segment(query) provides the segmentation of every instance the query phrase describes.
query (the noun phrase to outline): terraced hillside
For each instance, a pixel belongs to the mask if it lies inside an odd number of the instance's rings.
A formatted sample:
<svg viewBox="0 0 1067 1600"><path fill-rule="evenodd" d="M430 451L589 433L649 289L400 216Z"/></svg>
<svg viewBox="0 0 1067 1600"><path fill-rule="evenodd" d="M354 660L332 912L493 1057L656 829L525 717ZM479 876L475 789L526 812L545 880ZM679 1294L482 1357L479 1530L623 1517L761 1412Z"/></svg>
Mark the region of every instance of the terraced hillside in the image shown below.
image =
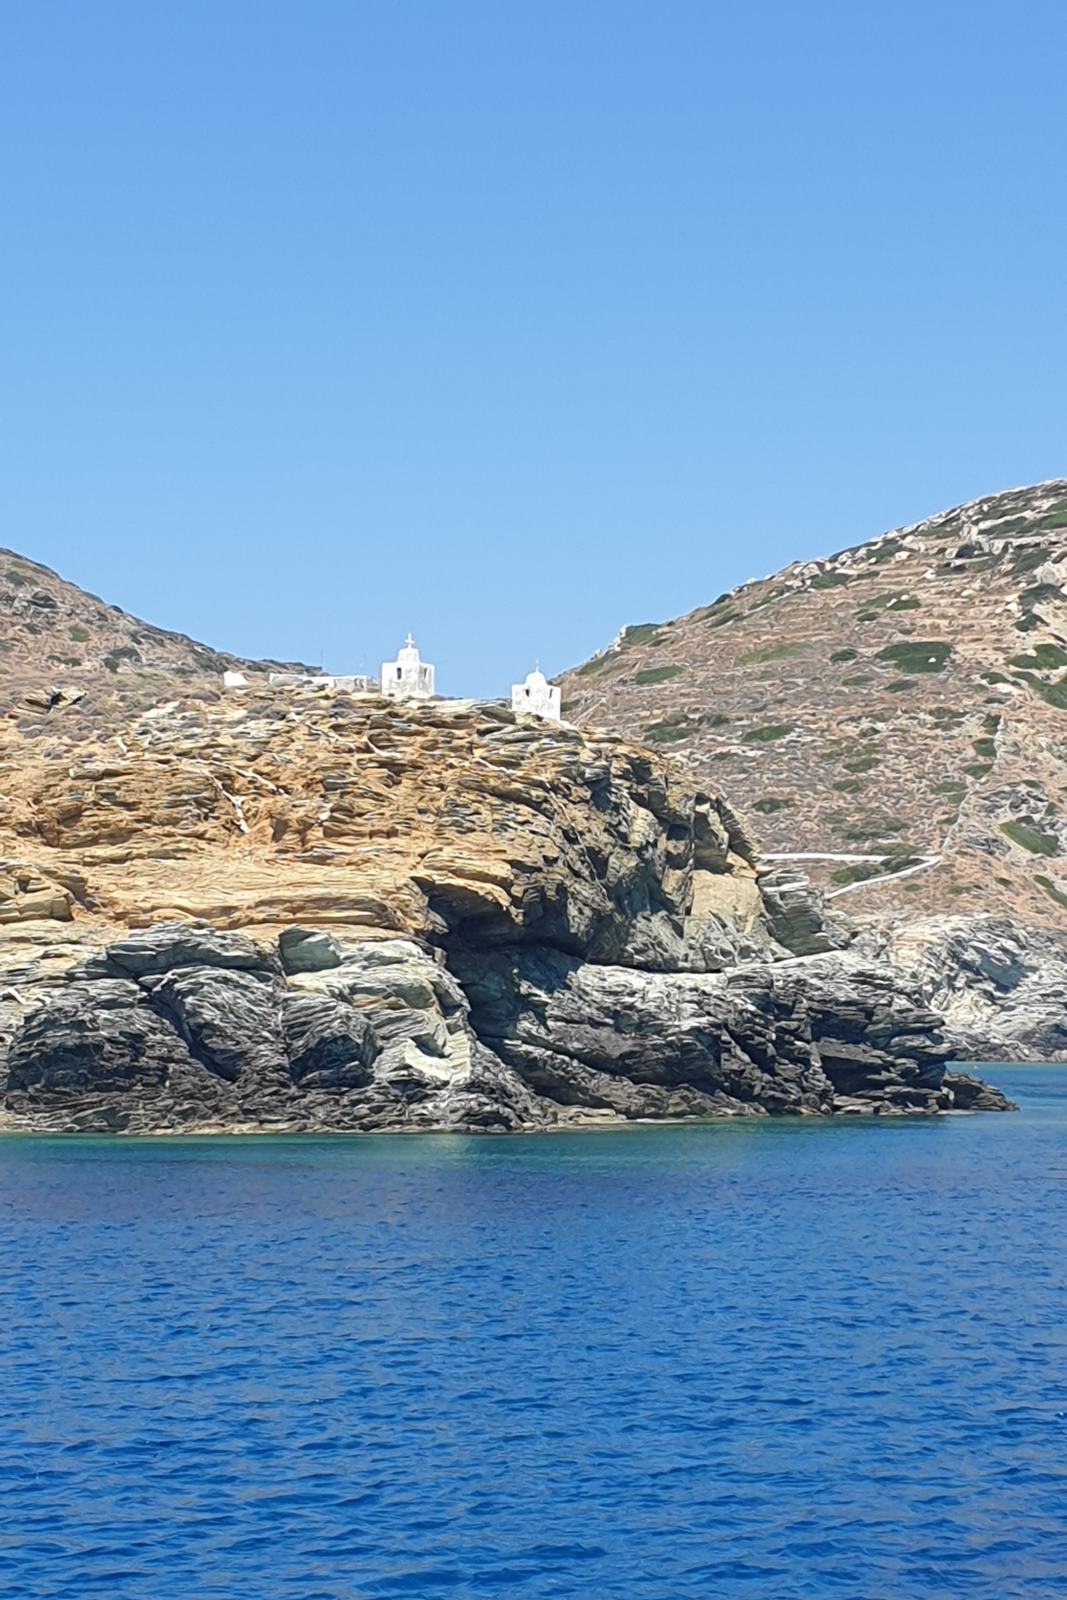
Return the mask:
<svg viewBox="0 0 1067 1600"><path fill-rule="evenodd" d="M766 851L811 854L804 866L854 917L988 912L1049 926L1064 925L1067 891L1067 479L980 499L820 560L794 564L772 577L744 585L672 622L627 627L610 647L563 677L565 715L580 725L598 724L668 748L758 815Z"/></svg>
<svg viewBox="0 0 1067 1600"><path fill-rule="evenodd" d="M217 687L220 673L231 667L257 675L296 664L246 660L212 648L184 635L148 624L63 579L49 569L9 550L0 549L0 655L4 663L3 690L0 702L4 709L29 701L31 711L59 696L68 701L89 691L97 702L120 686L125 700L151 703L165 692L188 692L198 681Z"/></svg>

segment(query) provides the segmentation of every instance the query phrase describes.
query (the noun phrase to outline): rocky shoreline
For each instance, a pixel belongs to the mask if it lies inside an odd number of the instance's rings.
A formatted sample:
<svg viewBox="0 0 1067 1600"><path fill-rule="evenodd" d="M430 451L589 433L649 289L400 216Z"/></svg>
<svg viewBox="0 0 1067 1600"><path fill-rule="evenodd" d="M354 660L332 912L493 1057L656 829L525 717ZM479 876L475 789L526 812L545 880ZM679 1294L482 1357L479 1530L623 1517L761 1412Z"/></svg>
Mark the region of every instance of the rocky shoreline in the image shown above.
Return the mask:
<svg viewBox="0 0 1067 1600"><path fill-rule="evenodd" d="M903 1114L1010 1109L1000 1092L948 1069L936 1019L875 967L840 954L708 974L653 974L588 963L551 949L465 953L453 973L437 953L402 939L343 944L325 932L288 928L272 950L241 935L172 923L115 941L48 991L17 1026L8 1051L1 1126L7 1131L148 1133L264 1131L291 1132L533 1131L616 1122L780 1115Z"/></svg>

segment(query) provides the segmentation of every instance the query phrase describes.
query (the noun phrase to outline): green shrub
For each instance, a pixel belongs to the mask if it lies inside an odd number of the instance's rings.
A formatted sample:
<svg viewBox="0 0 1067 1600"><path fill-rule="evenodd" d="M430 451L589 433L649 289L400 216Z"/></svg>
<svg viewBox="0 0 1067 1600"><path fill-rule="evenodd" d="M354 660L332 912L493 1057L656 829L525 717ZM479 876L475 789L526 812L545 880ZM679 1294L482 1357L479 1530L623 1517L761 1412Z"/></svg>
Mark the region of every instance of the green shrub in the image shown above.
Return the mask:
<svg viewBox="0 0 1067 1600"><path fill-rule="evenodd" d="M972 741L975 752L978 756L989 759L995 758L996 752L995 738L991 737L982 737Z"/></svg>
<svg viewBox="0 0 1067 1600"><path fill-rule="evenodd" d="M851 580L851 574L840 571L829 571L816 575L811 581L810 588L817 590L828 590L848 584Z"/></svg>
<svg viewBox="0 0 1067 1600"><path fill-rule="evenodd" d="M1014 819L1000 824L1000 831L1015 844L1031 853L1046 856L1053 856L1059 854L1059 846L1056 837L1045 833L1031 823L1025 823Z"/></svg>
<svg viewBox="0 0 1067 1600"><path fill-rule="evenodd" d="M916 680L912 678L903 678L892 681L887 687L889 692L901 692L909 690L915 686Z"/></svg>
<svg viewBox="0 0 1067 1600"><path fill-rule="evenodd" d="M840 885L862 882L870 878L899 871L909 866L917 864L917 857L896 845L881 861L850 864L833 872L831 881Z"/></svg>
<svg viewBox="0 0 1067 1600"><path fill-rule="evenodd" d="M1024 515L1018 515L996 522L986 528L990 535L997 537L1007 537L1014 533L1020 532L1031 525L1031 517Z"/></svg>
<svg viewBox="0 0 1067 1600"><path fill-rule="evenodd" d="M1067 710L1067 673L1054 682L1048 683L1041 680L1032 680L1031 685L1044 701L1058 709Z"/></svg>
<svg viewBox="0 0 1067 1600"><path fill-rule="evenodd" d="M1046 876L1042 874L1035 874L1035 881L1060 907L1067 908L1067 895L1063 892Z"/></svg>
<svg viewBox="0 0 1067 1600"><path fill-rule="evenodd" d="M886 661L905 673L935 673L943 670L952 650L951 644L945 641L908 640L886 646L877 653L877 659Z"/></svg>
<svg viewBox="0 0 1067 1600"><path fill-rule="evenodd" d="M874 680L873 675L868 673L861 673L842 680L842 686L851 687L859 687L868 685Z"/></svg>
<svg viewBox="0 0 1067 1600"><path fill-rule="evenodd" d="M830 656L831 663L835 664L851 662L857 658L858 653L855 649L849 648L845 648L833 652Z"/></svg>
<svg viewBox="0 0 1067 1600"><path fill-rule="evenodd" d="M1012 561L1009 569L1012 575L1020 575L1033 570L1042 565L1049 559L1050 551L1042 546L1034 548L1021 550Z"/></svg>
<svg viewBox="0 0 1067 1600"><path fill-rule="evenodd" d="M1031 653L1010 658L1010 664L1016 667L1039 670L1052 670L1067 665L1067 652L1054 643L1044 643L1033 646Z"/></svg>
<svg viewBox="0 0 1067 1600"><path fill-rule="evenodd" d="M84 627L80 625L71 625L68 629L68 636L72 641L80 643L87 643L90 637L89 631Z"/></svg>
<svg viewBox="0 0 1067 1600"><path fill-rule="evenodd" d="M844 763L845 770L852 773L867 773L880 763L880 757L874 754L868 754Z"/></svg>
<svg viewBox="0 0 1067 1600"><path fill-rule="evenodd" d="M1057 600L1060 593L1059 584L1039 583L1023 590L1019 597L1020 603L1026 611L1031 611L1036 605Z"/></svg>
<svg viewBox="0 0 1067 1600"><path fill-rule="evenodd" d="M863 786L858 778L851 778L835 782L832 786L835 791L839 792L852 794L862 792Z"/></svg>
<svg viewBox="0 0 1067 1600"><path fill-rule="evenodd" d="M753 810L762 814L772 814L790 808L791 802L783 798L768 796L753 803Z"/></svg>
<svg viewBox="0 0 1067 1600"><path fill-rule="evenodd" d="M678 677L684 671L681 666L673 665L642 670L636 674L634 680L635 684L643 686L659 684Z"/></svg>
<svg viewBox="0 0 1067 1600"><path fill-rule="evenodd" d="M646 739L655 743L668 743L679 742L689 738L697 731L697 726L686 712L680 711L646 727L643 733Z"/></svg>
<svg viewBox="0 0 1067 1600"><path fill-rule="evenodd" d="M125 662L132 664L141 664L141 658L139 653L134 647L118 647L108 652L103 658L103 663L106 669L112 672L117 672L120 665Z"/></svg>
<svg viewBox="0 0 1067 1600"><path fill-rule="evenodd" d="M785 737L794 731L795 723L769 725L749 730L742 735L742 742L747 744L775 742Z"/></svg>
<svg viewBox="0 0 1067 1600"><path fill-rule="evenodd" d="M657 642L662 624L645 623L647 624L629 625L623 628L620 644L624 648L641 644Z"/></svg>
<svg viewBox="0 0 1067 1600"><path fill-rule="evenodd" d="M791 658L801 654L805 648L804 644L799 642L784 642L776 645L745 653L738 658L738 666L745 666L768 663Z"/></svg>
<svg viewBox="0 0 1067 1600"><path fill-rule="evenodd" d="M761 598L750 605L748 614L754 613L772 604L783 596L788 591L784 589L776 589L769 592Z"/></svg>
<svg viewBox="0 0 1067 1600"><path fill-rule="evenodd" d="M834 884L842 886L864 881L872 877L880 875L885 869L884 863L854 863L834 870L831 876L831 880Z"/></svg>
<svg viewBox="0 0 1067 1600"><path fill-rule="evenodd" d="M882 840L888 835L898 834L904 830L906 823L898 819L875 816L860 824L846 830L845 837L849 842L875 844Z"/></svg>

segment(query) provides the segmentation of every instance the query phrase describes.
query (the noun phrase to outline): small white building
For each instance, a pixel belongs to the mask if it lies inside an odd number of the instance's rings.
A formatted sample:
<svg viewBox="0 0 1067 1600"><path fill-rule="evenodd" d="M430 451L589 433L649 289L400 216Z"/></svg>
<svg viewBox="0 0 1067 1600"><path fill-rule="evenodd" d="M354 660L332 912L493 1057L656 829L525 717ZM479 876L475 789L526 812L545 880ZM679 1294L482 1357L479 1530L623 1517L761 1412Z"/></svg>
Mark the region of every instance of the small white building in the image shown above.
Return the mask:
<svg viewBox="0 0 1067 1600"><path fill-rule="evenodd" d="M318 687L358 693L368 693L371 689L370 679L365 676L355 675L284 673L270 673L268 679L270 686L283 688L306 687Z"/></svg>
<svg viewBox="0 0 1067 1600"><path fill-rule="evenodd" d="M422 661L410 632L395 661L382 663L380 681L382 695L402 700L420 700L432 698L435 693L435 666Z"/></svg>
<svg viewBox="0 0 1067 1600"><path fill-rule="evenodd" d="M512 709L516 714L537 716L546 720L561 721L561 689L549 683L539 669L535 669L526 676L524 683L512 685L511 698Z"/></svg>
<svg viewBox="0 0 1067 1600"><path fill-rule="evenodd" d="M249 684L246 675L239 671L227 669L223 674L223 687L227 690L246 687Z"/></svg>

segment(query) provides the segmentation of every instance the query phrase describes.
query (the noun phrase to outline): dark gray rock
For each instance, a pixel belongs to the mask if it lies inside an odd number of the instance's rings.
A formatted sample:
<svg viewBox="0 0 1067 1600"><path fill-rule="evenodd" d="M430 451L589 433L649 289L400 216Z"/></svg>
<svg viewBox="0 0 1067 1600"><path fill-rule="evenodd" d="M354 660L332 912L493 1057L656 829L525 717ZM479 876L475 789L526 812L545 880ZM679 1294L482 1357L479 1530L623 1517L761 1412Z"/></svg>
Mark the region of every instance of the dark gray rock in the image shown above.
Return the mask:
<svg viewBox="0 0 1067 1600"><path fill-rule="evenodd" d="M74 980L39 988L40 1003L16 1024L8 1056L3 1106L9 1125L48 1129L152 1131L206 1126L298 1130L532 1129L587 1120L878 1112L882 1114L1006 1108L998 1091L945 1069L946 1045L933 1012L888 967L839 954L754 962L722 972L644 972L627 965L594 964L547 945L452 951L452 973L416 943L398 939L338 947L339 964L284 976L253 942L174 924L109 947L103 974L92 976L86 961ZM116 951L139 972L137 978L112 976ZM302 929L292 948L315 945L316 935ZM175 964L194 951L204 959Z"/></svg>
<svg viewBox="0 0 1067 1600"><path fill-rule="evenodd" d="M337 940L327 933L298 927L292 927L284 931L279 938L279 950L283 970L287 974L322 971L335 968L341 964L342 952Z"/></svg>
<svg viewBox="0 0 1067 1600"><path fill-rule="evenodd" d="M933 1014L885 970L844 955L749 967L725 974L652 974L582 963L559 952L518 950L460 957L459 969L472 1004L472 1022L480 1037L542 1097L560 1104L601 1106L623 1116L676 1115L679 1093L693 1109L683 1114L824 1114L853 1106L882 1113L952 1109L954 1096L943 1085L947 1050ZM993 1090L988 1108L1007 1106Z"/></svg>
<svg viewBox="0 0 1067 1600"><path fill-rule="evenodd" d="M269 975L209 966L183 967L142 980L154 1009L172 1023L194 1057L210 1071L234 1083L240 1079L259 1088L289 1086L289 1071L280 1018L281 989Z"/></svg>
<svg viewBox="0 0 1067 1600"><path fill-rule="evenodd" d="M252 971L278 971L277 960L246 936L199 924L171 923L136 932L107 946L104 955L108 968L117 976L138 976L168 972L174 968L200 965L225 969Z"/></svg>
<svg viewBox="0 0 1067 1600"><path fill-rule="evenodd" d="M1067 935L992 916L962 916L922 918L890 932L873 947L889 959L894 979L920 987L930 1006L941 1014L948 1045L954 1059L974 1061L1067 1061Z"/></svg>
<svg viewBox="0 0 1067 1600"><path fill-rule="evenodd" d="M282 1007L282 1028L292 1079L304 1089L318 1088L361 1087L372 1081L371 1066L380 1050L371 1024L349 1004L326 994L290 994L285 997Z"/></svg>
<svg viewBox="0 0 1067 1600"><path fill-rule="evenodd" d="M94 983L76 983L50 991L43 1003L30 1012L16 1032L7 1060L7 1090L70 1094L80 1092L111 1093L164 1084L173 1068L191 1065L189 1051L165 1021L152 1011L136 983L103 979Z"/></svg>
<svg viewBox="0 0 1067 1600"><path fill-rule="evenodd" d="M1010 1102L1006 1102L1002 1092L970 1075L954 1072L949 1072L944 1075L943 1087L952 1097L953 1109L970 1111L1004 1110L1008 1106L1015 1109Z"/></svg>
<svg viewBox="0 0 1067 1600"><path fill-rule="evenodd" d="M845 948L852 936L842 922L828 915L823 894L814 887L803 872L791 862L760 872L759 885L768 925L775 940L793 955L810 955Z"/></svg>

